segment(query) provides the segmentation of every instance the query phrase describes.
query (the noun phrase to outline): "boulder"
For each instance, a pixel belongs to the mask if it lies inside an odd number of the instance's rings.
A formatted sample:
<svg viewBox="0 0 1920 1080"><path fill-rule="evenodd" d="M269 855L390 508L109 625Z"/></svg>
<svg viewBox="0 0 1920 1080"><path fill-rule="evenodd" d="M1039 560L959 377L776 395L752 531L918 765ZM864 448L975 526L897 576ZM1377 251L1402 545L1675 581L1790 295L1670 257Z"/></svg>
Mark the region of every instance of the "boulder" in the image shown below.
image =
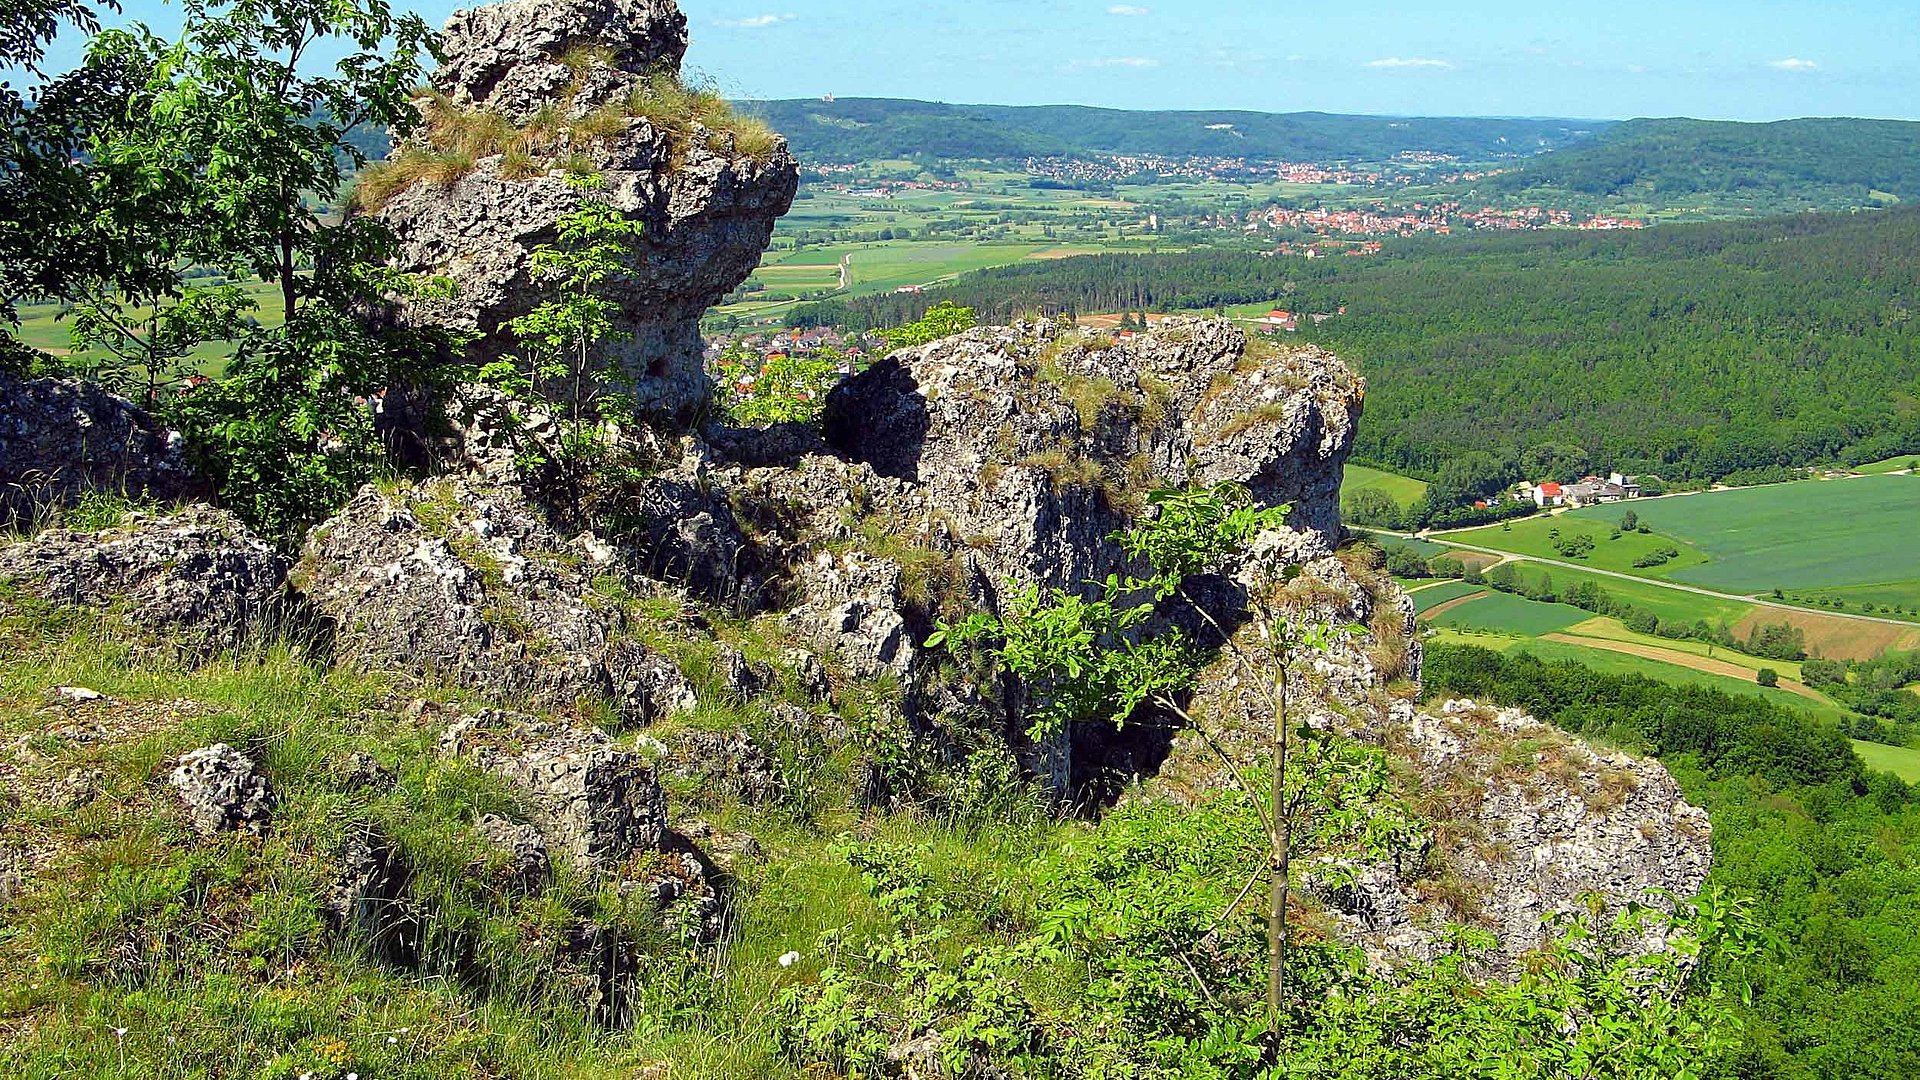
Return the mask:
<svg viewBox="0 0 1920 1080"><path fill-rule="evenodd" d="M597 730L565 727L511 714L493 713L456 722L442 736L442 748L504 778L521 793L549 848L563 853L584 871L598 874L616 871L636 855L659 850L666 828L666 800L655 770L644 758Z"/></svg>
<svg viewBox="0 0 1920 1080"><path fill-rule="evenodd" d="M551 711L571 711L583 700L605 700L626 723L650 723L695 705L693 690L672 663L633 640L624 608L595 591L600 578L623 581L610 548L589 534L567 540L514 486L491 486L463 477L386 490L370 485L335 517L311 532L291 578L313 609L331 623L334 647L342 658L366 668L403 671L436 678Z"/></svg>
<svg viewBox="0 0 1920 1080"><path fill-rule="evenodd" d="M167 430L142 409L95 384L77 379L25 378L0 370L0 527L12 527L30 520L43 508L69 504L86 491L101 491L161 502L173 501L189 491L193 478L184 454L184 440L179 433Z"/></svg>
<svg viewBox="0 0 1920 1080"><path fill-rule="evenodd" d="M595 135L576 128L535 167L509 162L502 153L482 157L451 183L414 183L394 193L374 213L397 235L399 269L451 278L459 289L454 298L412 300L402 314L406 321L478 334L473 357L485 361L516 351L506 325L543 301L543 287L532 274L532 250L555 239L558 221L590 197L558 164L569 156L589 164L604 182L593 194L645 228L624 271L605 282L603 294L618 305L615 330L603 347L632 378L635 401L646 413L690 421L709 400L699 317L750 275L797 190L797 165L782 140L743 149L734 133L707 128L699 118L650 120L628 102L633 94L647 96L647 77L676 77L686 45L686 20L671 0L513 0L454 15L443 38L444 65L433 79L457 113L490 110L510 124L523 124L546 108L571 121L594 115Z"/></svg>
<svg viewBox="0 0 1920 1080"><path fill-rule="evenodd" d="M265 777L260 773L251 759L223 742L184 754L167 777L184 808L191 826L204 837L234 830L263 834L271 817L275 797Z"/></svg>
<svg viewBox="0 0 1920 1080"><path fill-rule="evenodd" d="M9 608L8 591L48 604L93 610L118 617L149 643L173 653L204 655L241 645L272 630L285 611L284 587L289 561L226 512L196 504L171 515L132 514L119 526L96 532L54 528L0 548L0 614Z"/></svg>
<svg viewBox="0 0 1920 1080"><path fill-rule="evenodd" d="M522 893L537 892L545 883L551 872L549 856L545 841L538 829L531 825L512 822L496 815L487 814L475 823L475 830L503 855L502 873L509 888Z"/></svg>

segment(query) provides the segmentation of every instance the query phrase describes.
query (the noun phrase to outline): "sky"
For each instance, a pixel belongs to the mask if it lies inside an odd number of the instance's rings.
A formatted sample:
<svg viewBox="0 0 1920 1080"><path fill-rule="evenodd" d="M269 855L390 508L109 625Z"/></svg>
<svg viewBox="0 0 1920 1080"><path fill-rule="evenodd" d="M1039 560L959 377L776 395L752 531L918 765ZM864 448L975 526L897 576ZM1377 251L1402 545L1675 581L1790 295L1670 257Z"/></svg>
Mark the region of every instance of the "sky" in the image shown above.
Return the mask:
<svg viewBox="0 0 1920 1080"><path fill-rule="evenodd" d="M1659 115L1761 121L1814 115L1920 119L1920 1L1626 0L1571 4L1540 0L1135 0L681 0L693 37L687 65L738 98L901 97L959 103L1076 104L1145 109L1205 108L1405 115L1546 116L1604 119ZM175 9L159 0L123 0L124 14L164 32L178 21ZM457 5L450 0L393 0L438 23Z"/></svg>

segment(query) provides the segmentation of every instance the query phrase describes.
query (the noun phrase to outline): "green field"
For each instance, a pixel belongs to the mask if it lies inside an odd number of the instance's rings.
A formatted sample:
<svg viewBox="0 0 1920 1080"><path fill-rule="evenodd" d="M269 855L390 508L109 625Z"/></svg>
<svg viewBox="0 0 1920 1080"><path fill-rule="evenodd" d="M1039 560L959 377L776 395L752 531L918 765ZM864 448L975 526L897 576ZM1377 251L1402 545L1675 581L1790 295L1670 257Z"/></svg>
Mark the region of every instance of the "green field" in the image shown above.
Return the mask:
<svg viewBox="0 0 1920 1080"><path fill-rule="evenodd" d="M1920 750L1855 740L1853 744L1856 751L1869 768L1889 772L1910 783L1920 783Z"/></svg>
<svg viewBox="0 0 1920 1080"><path fill-rule="evenodd" d="M1539 603L1505 593L1491 592L1485 598L1467 602L1440 615L1435 621L1438 625L1467 629L1477 629L1523 637L1537 637L1561 631L1593 617L1591 613L1567 605Z"/></svg>
<svg viewBox="0 0 1920 1080"><path fill-rule="evenodd" d="M1866 475L1881 475L1912 470L1920 461L1920 454L1905 454L1881 461L1852 467L1853 472Z"/></svg>
<svg viewBox="0 0 1920 1080"><path fill-rule="evenodd" d="M1630 505L1618 504L1559 515L1528 518L1495 526L1449 534L1449 538L1468 544L1549 559L1573 562L1606 570L1655 577L1664 576L1675 569L1704 564L1708 558L1683 540L1658 533L1621 532L1617 527L1624 514L1642 504ZM1564 542L1580 536L1590 537L1595 544L1591 552L1580 557L1564 555L1554 546L1555 537ZM1664 548L1678 550L1679 556L1657 568L1635 568L1635 561Z"/></svg>
<svg viewBox="0 0 1920 1080"><path fill-rule="evenodd" d="M70 322L65 316L65 305L49 303L32 303L19 305L20 325L12 331L23 342L31 347L55 356L64 357L83 369L89 363L107 360L106 354L98 351L75 353L71 350ZM259 305L252 315L264 326L275 327L283 321L281 292L279 285L255 280L245 285L245 292ZM201 373L215 375L223 371L233 351L233 343L216 341L203 344L192 351L191 356ZM141 311L137 308L133 314L138 317Z"/></svg>
<svg viewBox="0 0 1920 1080"><path fill-rule="evenodd" d="M1424 497L1428 489L1428 484L1419 480L1360 465L1348 463L1344 468L1342 487L1343 495L1362 490L1375 489L1383 491L1397 503L1405 507Z"/></svg>
<svg viewBox="0 0 1920 1080"><path fill-rule="evenodd" d="M1668 588L1653 580L1629 580L1557 566L1520 563L1515 565L1519 581L1537 583L1542 576L1550 578L1557 589L1588 581L1597 584L1615 598L1664 620L1699 621L1736 623L1755 612L1754 605L1695 594Z"/></svg>
<svg viewBox="0 0 1920 1080"><path fill-rule="evenodd" d="M1456 581L1448 581L1420 588L1411 594L1418 612L1423 614L1440 605L1464 596L1486 591L1485 586Z"/></svg>
<svg viewBox="0 0 1920 1080"><path fill-rule="evenodd" d="M1635 502L1633 508L1656 532L1675 537L1705 555L1708 561L1671 570L1671 578L1727 592L1757 594L1776 588L1801 590L1882 585L1891 597L1920 579L1920 560L1915 560L1915 537L1920 534L1920 476L1870 476L1856 479L1800 482ZM1563 518L1616 521L1622 509L1617 505L1571 511Z"/></svg>

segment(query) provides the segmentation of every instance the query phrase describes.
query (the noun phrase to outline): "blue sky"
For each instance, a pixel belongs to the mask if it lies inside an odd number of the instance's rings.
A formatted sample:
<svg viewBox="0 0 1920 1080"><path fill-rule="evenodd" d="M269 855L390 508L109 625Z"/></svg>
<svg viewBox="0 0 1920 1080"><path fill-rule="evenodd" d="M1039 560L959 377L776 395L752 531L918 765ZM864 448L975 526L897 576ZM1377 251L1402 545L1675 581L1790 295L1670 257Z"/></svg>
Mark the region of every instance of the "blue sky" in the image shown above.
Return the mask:
<svg viewBox="0 0 1920 1080"><path fill-rule="evenodd" d="M886 96L973 103L1084 104L1129 108L1225 108L1389 114L1566 116L1592 118L1677 115L1748 120L1843 114L1920 120L1920 0L1784 3L1777 0L1623 0L1575 4L1502 0L1316 0L868 0L680 0L693 30L688 65L739 97ZM127 0L125 17L166 27L173 10L157 0ZM413 7L436 24L456 6L451 0L414 0Z"/></svg>

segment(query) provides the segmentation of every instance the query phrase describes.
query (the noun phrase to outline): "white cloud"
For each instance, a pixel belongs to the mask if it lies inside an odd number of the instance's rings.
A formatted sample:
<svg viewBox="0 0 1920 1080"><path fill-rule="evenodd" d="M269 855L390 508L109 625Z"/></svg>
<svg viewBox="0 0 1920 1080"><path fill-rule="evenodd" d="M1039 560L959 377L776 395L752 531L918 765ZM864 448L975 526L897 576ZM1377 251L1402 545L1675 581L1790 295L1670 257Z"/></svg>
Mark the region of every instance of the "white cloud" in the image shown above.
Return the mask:
<svg viewBox="0 0 1920 1080"><path fill-rule="evenodd" d="M1817 70L1819 66L1815 61L1794 57L1790 57L1772 62L1768 65L1777 70L1789 72L1811 72Z"/></svg>
<svg viewBox="0 0 1920 1080"><path fill-rule="evenodd" d="M770 27L796 18L791 14L765 14L757 16L737 19L718 20L717 25L731 28L754 29Z"/></svg>
<svg viewBox="0 0 1920 1080"><path fill-rule="evenodd" d="M1117 57L1115 58L1079 59L1071 61L1068 66L1068 70L1078 70L1108 68L1122 68L1145 69L1159 67L1161 62L1157 59L1141 57Z"/></svg>
<svg viewBox="0 0 1920 1080"><path fill-rule="evenodd" d="M1381 70L1452 70L1455 65L1448 61L1430 58L1410 58L1390 57L1371 61L1366 64L1367 67Z"/></svg>
<svg viewBox="0 0 1920 1080"><path fill-rule="evenodd" d="M1108 6L1107 13L1111 15L1127 17L1144 16L1151 14L1151 9L1146 7L1127 4Z"/></svg>

